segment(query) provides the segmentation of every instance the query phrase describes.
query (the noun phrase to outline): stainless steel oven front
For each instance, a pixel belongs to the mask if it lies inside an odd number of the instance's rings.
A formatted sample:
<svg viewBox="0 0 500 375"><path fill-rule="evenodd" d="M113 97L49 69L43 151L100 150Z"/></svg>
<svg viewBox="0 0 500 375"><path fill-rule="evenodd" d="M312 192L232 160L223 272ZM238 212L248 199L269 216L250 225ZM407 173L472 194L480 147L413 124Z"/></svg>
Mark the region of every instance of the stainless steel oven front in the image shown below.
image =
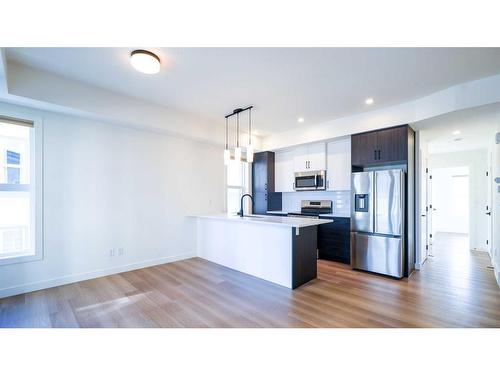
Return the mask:
<svg viewBox="0 0 500 375"><path fill-rule="evenodd" d="M326 171L309 171L307 172L296 172L295 175L294 190L298 191L313 190L326 190Z"/></svg>

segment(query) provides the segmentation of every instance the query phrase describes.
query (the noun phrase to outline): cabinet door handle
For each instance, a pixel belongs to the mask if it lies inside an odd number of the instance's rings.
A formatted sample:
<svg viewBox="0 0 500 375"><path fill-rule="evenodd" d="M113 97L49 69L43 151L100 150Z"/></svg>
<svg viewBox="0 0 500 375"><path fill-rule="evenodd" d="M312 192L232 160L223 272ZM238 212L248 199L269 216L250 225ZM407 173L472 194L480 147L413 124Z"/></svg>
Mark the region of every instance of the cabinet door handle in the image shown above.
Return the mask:
<svg viewBox="0 0 500 375"><path fill-rule="evenodd" d="M329 180L327 180L326 183L326 187L328 190L329 186Z"/></svg>
<svg viewBox="0 0 500 375"><path fill-rule="evenodd" d="M380 150L378 150L378 159L379 161L381 157L380 154Z"/></svg>
<svg viewBox="0 0 500 375"><path fill-rule="evenodd" d="M374 150L374 160L377 160L377 150Z"/></svg>

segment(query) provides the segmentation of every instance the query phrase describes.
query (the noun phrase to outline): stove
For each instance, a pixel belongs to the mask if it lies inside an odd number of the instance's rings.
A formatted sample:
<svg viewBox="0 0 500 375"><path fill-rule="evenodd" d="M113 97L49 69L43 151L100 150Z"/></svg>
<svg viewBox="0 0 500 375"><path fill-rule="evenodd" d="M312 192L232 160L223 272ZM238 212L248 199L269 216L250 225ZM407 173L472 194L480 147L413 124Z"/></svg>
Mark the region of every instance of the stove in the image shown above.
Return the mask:
<svg viewBox="0 0 500 375"><path fill-rule="evenodd" d="M303 217L307 217L318 218L320 214L328 214L332 213L332 200L301 200L301 213L296 213L290 214L287 216Z"/></svg>

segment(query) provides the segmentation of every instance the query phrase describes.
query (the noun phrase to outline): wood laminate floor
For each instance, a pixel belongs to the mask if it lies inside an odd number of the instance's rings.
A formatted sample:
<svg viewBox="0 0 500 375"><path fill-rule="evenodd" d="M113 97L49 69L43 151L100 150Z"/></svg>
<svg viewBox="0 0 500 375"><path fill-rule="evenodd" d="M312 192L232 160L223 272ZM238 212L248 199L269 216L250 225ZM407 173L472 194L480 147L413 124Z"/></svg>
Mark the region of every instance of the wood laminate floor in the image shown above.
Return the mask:
<svg viewBox="0 0 500 375"><path fill-rule="evenodd" d="M434 256L427 260L422 270L414 273L409 279L397 280L352 270L347 265L326 261L319 261L319 273L317 279L293 291L198 258L147 268L6 298L0 300L0 327L500 327L500 291L491 269L487 268L489 261L487 253L467 250L467 237L446 234L436 236Z"/></svg>

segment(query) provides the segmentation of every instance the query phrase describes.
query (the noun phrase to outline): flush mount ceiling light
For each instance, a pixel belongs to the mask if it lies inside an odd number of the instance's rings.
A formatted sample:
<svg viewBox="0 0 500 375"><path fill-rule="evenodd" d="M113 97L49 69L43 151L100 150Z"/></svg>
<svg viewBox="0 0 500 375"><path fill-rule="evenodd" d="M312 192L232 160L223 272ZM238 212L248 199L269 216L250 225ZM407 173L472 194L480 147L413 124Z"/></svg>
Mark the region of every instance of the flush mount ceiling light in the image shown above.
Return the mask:
<svg viewBox="0 0 500 375"><path fill-rule="evenodd" d="M460 130L456 130L451 133L454 135L460 135L461 133L461 131Z"/></svg>
<svg viewBox="0 0 500 375"><path fill-rule="evenodd" d="M151 52L144 50L136 50L131 53L130 57L131 65L138 71L145 74L157 74L160 70L160 60L158 56Z"/></svg>
<svg viewBox="0 0 500 375"><path fill-rule="evenodd" d="M374 99L370 97L371 98L367 98L365 101L366 104L368 105L372 105L374 103Z"/></svg>
<svg viewBox="0 0 500 375"><path fill-rule="evenodd" d="M305 121L303 117L300 117L296 120L300 123L303 123Z"/></svg>

